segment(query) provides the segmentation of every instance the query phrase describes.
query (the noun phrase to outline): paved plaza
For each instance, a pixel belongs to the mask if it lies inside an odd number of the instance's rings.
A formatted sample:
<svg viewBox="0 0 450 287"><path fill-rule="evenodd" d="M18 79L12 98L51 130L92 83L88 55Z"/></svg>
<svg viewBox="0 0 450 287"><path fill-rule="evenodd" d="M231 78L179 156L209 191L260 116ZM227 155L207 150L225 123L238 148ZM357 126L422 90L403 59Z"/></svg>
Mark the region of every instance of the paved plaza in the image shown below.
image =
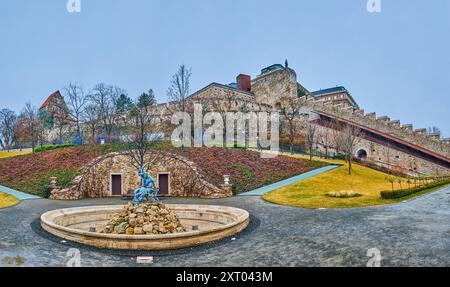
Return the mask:
<svg viewBox="0 0 450 287"><path fill-rule="evenodd" d="M49 235L39 228L39 218L42 213L50 210L75 206L122 204L126 202L118 198L88 199L77 201L53 201L44 199L26 200L13 207L0 210L0 266L8 266L12 265L10 258L23 258L23 266L65 266L70 258L67 253L70 248L79 248L82 266L136 266L136 255L154 255L154 263L149 266L366 266L369 259L367 251L373 248L379 249L382 257L381 266L450 266L450 187L446 187L438 191L398 204L365 208L315 210L275 205L264 201L259 196L235 197L217 200L185 199L176 198L164 199L164 203L186 203L224 205L247 209L251 215L251 223L246 230L232 238L198 247L178 250L153 252L139 252L109 251L93 249L66 242Z"/></svg>

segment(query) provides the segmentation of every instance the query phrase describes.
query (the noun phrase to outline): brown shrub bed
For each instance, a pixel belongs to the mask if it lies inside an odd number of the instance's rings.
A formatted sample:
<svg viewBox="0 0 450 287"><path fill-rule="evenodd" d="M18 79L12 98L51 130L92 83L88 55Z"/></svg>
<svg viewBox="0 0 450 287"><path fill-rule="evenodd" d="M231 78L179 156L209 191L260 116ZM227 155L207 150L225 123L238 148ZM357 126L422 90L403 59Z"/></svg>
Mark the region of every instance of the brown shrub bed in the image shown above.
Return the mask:
<svg viewBox="0 0 450 287"><path fill-rule="evenodd" d="M261 158L260 153L243 149L217 148L194 148L176 149L167 143L155 145L154 149L175 153L186 157L198 166L210 182L217 185L223 183L223 175L230 175L234 193L240 193L264 186L327 165L320 162L312 162L305 160L281 155L271 159ZM22 191L38 195L45 196L45 191L51 176L57 176L59 185L66 187L86 164L97 157L109 152L122 150L117 146L86 146L84 147L73 147L42 152L0 160L0 184Z"/></svg>

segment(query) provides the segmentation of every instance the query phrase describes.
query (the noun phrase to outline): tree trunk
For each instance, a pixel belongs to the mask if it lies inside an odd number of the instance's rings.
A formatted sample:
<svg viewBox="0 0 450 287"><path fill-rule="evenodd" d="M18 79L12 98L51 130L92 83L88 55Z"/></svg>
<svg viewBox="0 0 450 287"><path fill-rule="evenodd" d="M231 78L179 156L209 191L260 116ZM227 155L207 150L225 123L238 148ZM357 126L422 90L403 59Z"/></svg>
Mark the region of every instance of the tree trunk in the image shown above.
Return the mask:
<svg viewBox="0 0 450 287"><path fill-rule="evenodd" d="M348 157L348 161L349 171L348 169L349 175L351 175L351 170L352 166L351 165L351 157L350 156Z"/></svg>
<svg viewBox="0 0 450 287"><path fill-rule="evenodd" d="M92 135L91 142L93 144L95 144L95 128L93 129L92 130L91 137Z"/></svg>

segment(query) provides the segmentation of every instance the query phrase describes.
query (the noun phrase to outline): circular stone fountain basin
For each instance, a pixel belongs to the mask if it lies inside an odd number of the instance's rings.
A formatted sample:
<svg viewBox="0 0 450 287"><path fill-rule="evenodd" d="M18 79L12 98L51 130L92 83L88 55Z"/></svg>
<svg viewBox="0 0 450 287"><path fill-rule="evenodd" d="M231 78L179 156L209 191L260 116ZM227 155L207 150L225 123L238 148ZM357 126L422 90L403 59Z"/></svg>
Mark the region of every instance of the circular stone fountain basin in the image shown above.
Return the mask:
<svg viewBox="0 0 450 287"><path fill-rule="evenodd" d="M165 204L178 216L182 224L186 227L187 231L167 234L133 235L100 233L108 221L123 208L124 205L79 207L62 209L46 212L41 217L41 225L43 229L52 234L64 239L99 248L131 250L157 250L182 248L222 239L233 235L245 229L249 222L249 213L244 210L231 207L204 205Z"/></svg>

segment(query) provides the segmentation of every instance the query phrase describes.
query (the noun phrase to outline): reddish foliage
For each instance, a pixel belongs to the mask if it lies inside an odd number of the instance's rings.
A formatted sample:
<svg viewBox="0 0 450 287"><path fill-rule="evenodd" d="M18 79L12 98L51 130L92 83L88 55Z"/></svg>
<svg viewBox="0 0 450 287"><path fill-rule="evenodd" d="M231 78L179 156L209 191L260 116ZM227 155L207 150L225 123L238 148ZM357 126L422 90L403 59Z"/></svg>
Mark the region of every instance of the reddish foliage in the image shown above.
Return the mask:
<svg viewBox="0 0 450 287"><path fill-rule="evenodd" d="M246 191L289 178L308 171L325 165L318 162L311 162L296 158L285 156L278 156L274 158L268 159L261 158L260 153L253 151L238 149L216 148L192 148L177 151L182 155L188 158L197 164L202 170L210 181L214 183L223 183L223 175L230 175L236 193Z"/></svg>
<svg viewBox="0 0 450 287"><path fill-rule="evenodd" d="M55 170L78 169L93 159L101 155L101 150L89 148L68 148L64 149L61 149L15 157L0 160L0 183L5 183L12 180L21 180L39 177L41 175Z"/></svg>
<svg viewBox="0 0 450 287"><path fill-rule="evenodd" d="M313 162L286 156L278 156L272 159L263 159L258 152L239 149L215 148L196 148L176 149L167 145L158 149L180 154L195 163L204 173L207 179L215 185L223 183L223 175L230 175L234 191L239 192L247 191L297 175L324 165L318 162ZM80 169L89 162L102 154L105 149L94 147L76 147L60 149L0 160L0 183L12 187L24 187L31 184L40 177L51 172Z"/></svg>

